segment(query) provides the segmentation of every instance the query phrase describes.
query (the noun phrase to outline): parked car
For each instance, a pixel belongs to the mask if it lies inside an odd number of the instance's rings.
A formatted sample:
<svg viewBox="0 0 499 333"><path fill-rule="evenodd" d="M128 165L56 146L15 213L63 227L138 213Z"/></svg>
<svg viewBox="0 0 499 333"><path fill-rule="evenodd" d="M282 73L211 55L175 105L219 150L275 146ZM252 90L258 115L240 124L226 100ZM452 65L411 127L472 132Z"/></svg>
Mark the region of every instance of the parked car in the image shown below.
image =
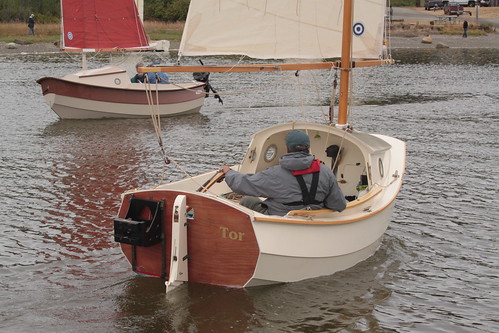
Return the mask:
<svg viewBox="0 0 499 333"><path fill-rule="evenodd" d="M465 7L474 7L479 0L475 1L476 0L452 0L451 2L453 3L457 3L462 6ZM444 6L450 2L449 0L443 0L443 4Z"/></svg>
<svg viewBox="0 0 499 333"><path fill-rule="evenodd" d="M479 0L481 1L477 2L477 4L483 7L489 7L490 3L490 0Z"/></svg>
<svg viewBox="0 0 499 333"><path fill-rule="evenodd" d="M444 14L449 15L456 15L458 16L463 14L464 13L464 9L463 6L456 2L450 2L446 4L445 3L443 10L444 10Z"/></svg>
<svg viewBox="0 0 499 333"><path fill-rule="evenodd" d="M438 9L443 8L444 2L444 0L425 0L424 5L425 10L429 10L433 8L436 9Z"/></svg>

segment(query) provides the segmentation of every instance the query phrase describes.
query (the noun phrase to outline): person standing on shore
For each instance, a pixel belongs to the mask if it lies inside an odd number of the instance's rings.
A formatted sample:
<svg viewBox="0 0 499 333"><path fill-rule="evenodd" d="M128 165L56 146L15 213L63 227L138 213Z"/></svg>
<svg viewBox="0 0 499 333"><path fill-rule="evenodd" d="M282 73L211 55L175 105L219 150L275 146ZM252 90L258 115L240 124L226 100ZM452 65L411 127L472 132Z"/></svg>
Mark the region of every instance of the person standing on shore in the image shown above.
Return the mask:
<svg viewBox="0 0 499 333"><path fill-rule="evenodd" d="M35 25L34 14L31 14L28 19L28 29L29 27L28 35L32 34L33 36L35 35L34 28Z"/></svg>
<svg viewBox="0 0 499 333"><path fill-rule="evenodd" d="M467 35L468 23L466 19L463 23L463 36L461 37L466 38L467 38Z"/></svg>

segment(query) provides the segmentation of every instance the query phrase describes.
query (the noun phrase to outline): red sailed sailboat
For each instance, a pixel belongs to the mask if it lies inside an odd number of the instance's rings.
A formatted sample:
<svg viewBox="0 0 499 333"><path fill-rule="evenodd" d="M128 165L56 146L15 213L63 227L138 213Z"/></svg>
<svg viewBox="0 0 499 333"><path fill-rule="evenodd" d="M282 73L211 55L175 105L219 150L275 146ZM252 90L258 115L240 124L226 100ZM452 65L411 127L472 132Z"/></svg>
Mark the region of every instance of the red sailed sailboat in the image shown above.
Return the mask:
<svg viewBox="0 0 499 333"><path fill-rule="evenodd" d="M76 73L67 75L61 79L52 77L45 77L38 80L47 103L61 119L114 118L128 118L156 116L170 116L198 112L203 104L205 95L204 90L205 83L194 81L185 83L165 84L132 83L125 69L115 66L107 66L96 69L86 69L86 53L93 52L136 51L152 50L134 0L61 0L62 28L61 48L66 52L82 52L82 70Z"/></svg>

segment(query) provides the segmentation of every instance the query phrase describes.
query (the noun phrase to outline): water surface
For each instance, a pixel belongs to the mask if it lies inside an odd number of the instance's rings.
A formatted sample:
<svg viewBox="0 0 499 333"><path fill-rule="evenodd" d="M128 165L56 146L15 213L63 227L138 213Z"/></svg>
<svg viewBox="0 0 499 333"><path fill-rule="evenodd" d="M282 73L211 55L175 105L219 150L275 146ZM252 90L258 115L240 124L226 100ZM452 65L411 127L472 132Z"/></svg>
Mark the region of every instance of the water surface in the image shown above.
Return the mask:
<svg viewBox="0 0 499 333"><path fill-rule="evenodd" d="M395 66L359 69L354 75L354 93L350 121L357 129L394 136L407 142L407 171L392 222L376 255L344 272L296 283L240 290L187 283L165 296L163 281L134 275L113 239L112 217L117 211L120 194L125 190L145 187L217 168L221 164L239 163L253 132L279 122L306 119L319 121L327 111L335 72L246 74L212 74L212 85L223 94L224 105L209 97L199 115L162 119L161 132L167 153L179 166L163 167L151 120L59 120L44 102L36 79L45 76L61 76L79 70L79 60L65 55L42 54L0 56L0 92L1 100L0 179L4 193L0 208L4 215L0 223L0 330L6 332L417 332L499 332L498 249L498 151L499 56L496 50L450 50L400 50L392 53L399 62ZM90 59L90 66L101 66L107 58ZM208 58L206 64L239 60ZM166 54L154 54L165 62L175 61ZM191 79L174 73L170 75L173 80Z"/></svg>

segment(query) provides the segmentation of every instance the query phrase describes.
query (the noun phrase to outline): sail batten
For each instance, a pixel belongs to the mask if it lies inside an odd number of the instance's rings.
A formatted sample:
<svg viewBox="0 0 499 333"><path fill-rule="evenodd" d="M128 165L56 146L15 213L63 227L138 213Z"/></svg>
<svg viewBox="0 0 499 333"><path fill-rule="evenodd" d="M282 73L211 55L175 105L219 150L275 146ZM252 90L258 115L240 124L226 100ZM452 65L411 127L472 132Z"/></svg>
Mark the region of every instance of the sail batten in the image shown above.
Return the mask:
<svg viewBox="0 0 499 333"><path fill-rule="evenodd" d="M62 16L62 48L70 50L101 50L105 49L109 50L116 49L141 49L149 47L149 42L147 37L134 0L108 0L104 1L90 0L61 0Z"/></svg>
<svg viewBox="0 0 499 333"><path fill-rule="evenodd" d="M224 55L243 55L260 59L284 59L288 58L301 59L333 58L341 56L342 16L343 0L192 0L182 38L179 54L187 56ZM384 28L385 0L356 0L355 5L353 29L355 34L352 51L354 58L379 58L382 53L382 43Z"/></svg>

